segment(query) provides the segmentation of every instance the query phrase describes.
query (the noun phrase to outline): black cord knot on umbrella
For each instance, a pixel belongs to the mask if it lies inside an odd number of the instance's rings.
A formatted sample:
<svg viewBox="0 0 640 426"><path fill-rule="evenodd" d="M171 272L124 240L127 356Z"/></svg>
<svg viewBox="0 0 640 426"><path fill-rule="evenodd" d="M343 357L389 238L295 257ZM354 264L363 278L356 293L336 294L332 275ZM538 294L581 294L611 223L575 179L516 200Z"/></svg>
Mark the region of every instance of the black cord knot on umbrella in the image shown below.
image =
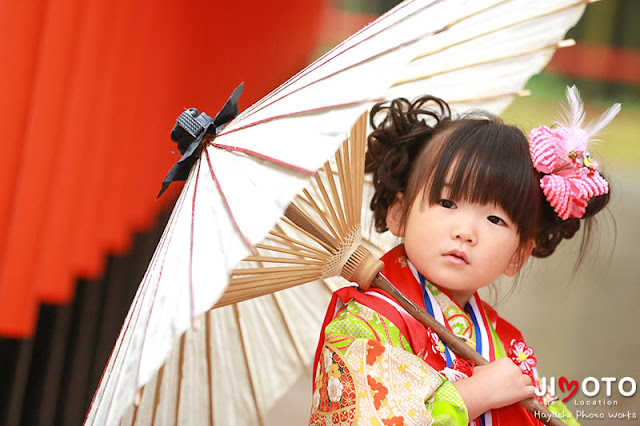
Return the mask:
<svg viewBox="0 0 640 426"><path fill-rule="evenodd" d="M215 135L215 127L210 126L215 122L212 118L204 112L200 113L196 108L190 108L185 111L177 118L176 123L171 133L171 139L178 144L179 152L183 154L198 140L202 140L203 134L211 134Z"/></svg>
<svg viewBox="0 0 640 426"><path fill-rule="evenodd" d="M216 115L213 120L209 115L194 108L190 108L180 114L171 132L171 139L178 144L178 148L183 156L173 166L163 180L162 187L157 197L161 196L173 181L185 181L201 152L205 135L210 135L214 137L232 120L237 116L239 112L237 102L243 90L244 83L241 83L232 93L221 110Z"/></svg>

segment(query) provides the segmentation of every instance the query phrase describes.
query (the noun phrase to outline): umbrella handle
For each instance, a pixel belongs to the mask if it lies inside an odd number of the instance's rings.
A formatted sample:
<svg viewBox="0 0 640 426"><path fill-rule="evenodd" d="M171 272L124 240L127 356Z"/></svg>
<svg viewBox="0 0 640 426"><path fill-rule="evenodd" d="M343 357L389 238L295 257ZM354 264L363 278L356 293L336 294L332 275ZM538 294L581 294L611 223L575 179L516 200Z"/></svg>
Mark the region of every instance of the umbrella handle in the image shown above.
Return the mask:
<svg viewBox="0 0 640 426"><path fill-rule="evenodd" d="M406 310L417 320L426 327L430 327L449 348L462 358L473 361L477 365L487 365L489 362L468 345L465 341L465 339L455 335L431 316L425 311L410 300L402 293L379 272L372 281L371 285L386 292L390 295ZM562 426L566 424L560 420L554 415L543 405L534 398L529 398L518 403L545 424L552 426Z"/></svg>

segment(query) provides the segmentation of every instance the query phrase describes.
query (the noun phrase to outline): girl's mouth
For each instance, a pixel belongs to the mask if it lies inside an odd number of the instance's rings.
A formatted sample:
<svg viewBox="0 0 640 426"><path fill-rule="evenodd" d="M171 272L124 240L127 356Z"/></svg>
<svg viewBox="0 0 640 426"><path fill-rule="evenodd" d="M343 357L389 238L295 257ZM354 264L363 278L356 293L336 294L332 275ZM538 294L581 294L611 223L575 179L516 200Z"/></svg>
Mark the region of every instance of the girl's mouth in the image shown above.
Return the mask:
<svg viewBox="0 0 640 426"><path fill-rule="evenodd" d="M444 254L446 258L454 263L459 264L469 264L469 262L465 252L458 250L452 250Z"/></svg>

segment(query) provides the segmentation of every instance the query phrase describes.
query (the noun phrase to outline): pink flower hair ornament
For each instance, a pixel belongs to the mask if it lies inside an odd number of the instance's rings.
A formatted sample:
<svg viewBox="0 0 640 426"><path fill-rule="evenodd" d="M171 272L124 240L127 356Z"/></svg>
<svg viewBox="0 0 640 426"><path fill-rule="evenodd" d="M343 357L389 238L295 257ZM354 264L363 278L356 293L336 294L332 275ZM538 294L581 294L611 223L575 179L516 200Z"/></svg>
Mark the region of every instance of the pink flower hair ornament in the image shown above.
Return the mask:
<svg viewBox="0 0 640 426"><path fill-rule="evenodd" d="M588 145L592 138L617 115L621 107L618 102L602 114L599 119L583 126L585 116L583 104L576 86L567 87L567 104L564 108L565 118L555 123L557 127L551 128L543 125L530 131L529 142L530 153L534 168L543 174L540 185L547 200L561 219L581 218L584 214L590 198L608 193L608 183L597 170L598 165L590 156Z"/></svg>

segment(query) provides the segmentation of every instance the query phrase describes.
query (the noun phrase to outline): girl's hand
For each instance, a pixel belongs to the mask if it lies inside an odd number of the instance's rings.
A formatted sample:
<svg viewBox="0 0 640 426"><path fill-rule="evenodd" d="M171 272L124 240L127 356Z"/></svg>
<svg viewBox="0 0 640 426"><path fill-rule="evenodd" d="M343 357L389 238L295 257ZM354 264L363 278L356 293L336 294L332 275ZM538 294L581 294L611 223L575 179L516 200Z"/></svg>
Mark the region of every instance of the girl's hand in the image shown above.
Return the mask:
<svg viewBox="0 0 640 426"><path fill-rule="evenodd" d="M469 418L474 419L490 409L498 408L516 403L528 398L535 396L535 389L530 376L523 374L519 367L509 358L505 357L499 359L484 366L475 367L472 377L454 382L469 412Z"/></svg>

